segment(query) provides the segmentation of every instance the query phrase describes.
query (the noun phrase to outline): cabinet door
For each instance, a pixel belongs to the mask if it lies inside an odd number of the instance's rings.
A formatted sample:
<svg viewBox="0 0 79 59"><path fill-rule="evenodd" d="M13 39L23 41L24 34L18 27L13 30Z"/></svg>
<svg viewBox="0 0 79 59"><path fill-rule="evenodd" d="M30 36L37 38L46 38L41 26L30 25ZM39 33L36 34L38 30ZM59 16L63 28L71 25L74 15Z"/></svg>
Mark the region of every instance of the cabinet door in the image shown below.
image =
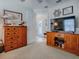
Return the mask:
<svg viewBox="0 0 79 59"><path fill-rule="evenodd" d="M77 36L77 53L79 56L79 35L75 35Z"/></svg>
<svg viewBox="0 0 79 59"><path fill-rule="evenodd" d="M47 33L47 45L54 46L54 40L56 33L57 32L49 32L51 33Z"/></svg>
<svg viewBox="0 0 79 59"><path fill-rule="evenodd" d="M77 39L76 35L71 35L70 38L71 36L70 41L70 45L71 47L70 48L71 52L76 53L77 49Z"/></svg>
<svg viewBox="0 0 79 59"><path fill-rule="evenodd" d="M54 38L55 40L55 35L58 33L55 32L53 33L51 33L51 45L54 46L55 45Z"/></svg>
<svg viewBox="0 0 79 59"><path fill-rule="evenodd" d="M64 37L65 42L64 45L64 49L68 51L70 50L70 34L65 34Z"/></svg>
<svg viewBox="0 0 79 59"><path fill-rule="evenodd" d="M12 27L10 26L5 26L4 29L5 33L8 32L12 32Z"/></svg>
<svg viewBox="0 0 79 59"><path fill-rule="evenodd" d="M78 46L78 52L79 50L79 35L77 41L78 41L77 44L78 42L77 48Z"/></svg>
<svg viewBox="0 0 79 59"><path fill-rule="evenodd" d="M51 46L51 38L50 33L47 33L47 45Z"/></svg>

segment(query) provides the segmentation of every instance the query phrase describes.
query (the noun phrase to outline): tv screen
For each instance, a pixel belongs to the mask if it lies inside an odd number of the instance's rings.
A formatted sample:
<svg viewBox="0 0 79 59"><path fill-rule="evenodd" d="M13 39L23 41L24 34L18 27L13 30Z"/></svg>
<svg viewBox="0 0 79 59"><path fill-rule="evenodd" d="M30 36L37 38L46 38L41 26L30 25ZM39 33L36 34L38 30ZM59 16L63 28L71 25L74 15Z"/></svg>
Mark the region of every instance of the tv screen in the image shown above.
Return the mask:
<svg viewBox="0 0 79 59"><path fill-rule="evenodd" d="M75 24L75 16L68 16L70 17L65 17L53 19L54 21L53 23L52 21L51 28L54 28L50 30L55 31L60 31L71 32L75 32L75 27L76 29Z"/></svg>
<svg viewBox="0 0 79 59"><path fill-rule="evenodd" d="M69 18L71 19L65 19L64 22L64 31L67 32L74 32L75 30L75 26L74 21L75 23L74 18Z"/></svg>

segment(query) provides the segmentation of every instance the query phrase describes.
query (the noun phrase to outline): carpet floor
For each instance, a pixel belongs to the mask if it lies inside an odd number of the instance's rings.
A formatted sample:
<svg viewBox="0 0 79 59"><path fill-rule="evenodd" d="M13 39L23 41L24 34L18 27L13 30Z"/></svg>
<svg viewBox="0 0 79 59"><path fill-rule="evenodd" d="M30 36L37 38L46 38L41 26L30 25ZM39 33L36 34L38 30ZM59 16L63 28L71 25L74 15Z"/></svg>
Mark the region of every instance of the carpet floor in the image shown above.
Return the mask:
<svg viewBox="0 0 79 59"><path fill-rule="evenodd" d="M10 51L5 53L5 52L0 54L0 59L79 59L79 56L77 56L73 54L63 51L62 50L51 47L47 46L44 42L35 42L31 44L30 44L27 46L17 49Z"/></svg>

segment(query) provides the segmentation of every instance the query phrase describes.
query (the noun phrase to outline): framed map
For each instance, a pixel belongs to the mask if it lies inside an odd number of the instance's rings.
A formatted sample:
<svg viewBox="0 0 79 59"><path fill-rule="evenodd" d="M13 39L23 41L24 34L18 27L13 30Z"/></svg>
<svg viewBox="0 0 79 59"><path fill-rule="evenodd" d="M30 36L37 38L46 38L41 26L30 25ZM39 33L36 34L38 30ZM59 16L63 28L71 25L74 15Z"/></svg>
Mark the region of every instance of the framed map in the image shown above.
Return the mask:
<svg viewBox="0 0 79 59"><path fill-rule="evenodd" d="M22 21L23 16L22 13L13 11L8 10L4 10L4 24L11 24L9 23L16 21L14 22L18 21Z"/></svg>

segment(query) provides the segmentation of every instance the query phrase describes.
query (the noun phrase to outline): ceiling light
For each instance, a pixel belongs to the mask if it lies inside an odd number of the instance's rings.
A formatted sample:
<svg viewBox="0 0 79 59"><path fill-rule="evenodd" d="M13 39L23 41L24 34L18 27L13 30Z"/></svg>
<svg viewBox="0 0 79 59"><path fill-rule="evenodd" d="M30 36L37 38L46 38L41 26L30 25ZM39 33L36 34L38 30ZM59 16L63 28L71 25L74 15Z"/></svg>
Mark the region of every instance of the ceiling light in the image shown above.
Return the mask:
<svg viewBox="0 0 79 59"><path fill-rule="evenodd" d="M40 3L42 3L44 1L42 0L36 0Z"/></svg>
<svg viewBox="0 0 79 59"><path fill-rule="evenodd" d="M56 3L59 3L63 0L56 0Z"/></svg>
<svg viewBox="0 0 79 59"><path fill-rule="evenodd" d="M20 0L21 2L25 2L27 0Z"/></svg>
<svg viewBox="0 0 79 59"><path fill-rule="evenodd" d="M44 8L48 8L48 6L44 6Z"/></svg>

